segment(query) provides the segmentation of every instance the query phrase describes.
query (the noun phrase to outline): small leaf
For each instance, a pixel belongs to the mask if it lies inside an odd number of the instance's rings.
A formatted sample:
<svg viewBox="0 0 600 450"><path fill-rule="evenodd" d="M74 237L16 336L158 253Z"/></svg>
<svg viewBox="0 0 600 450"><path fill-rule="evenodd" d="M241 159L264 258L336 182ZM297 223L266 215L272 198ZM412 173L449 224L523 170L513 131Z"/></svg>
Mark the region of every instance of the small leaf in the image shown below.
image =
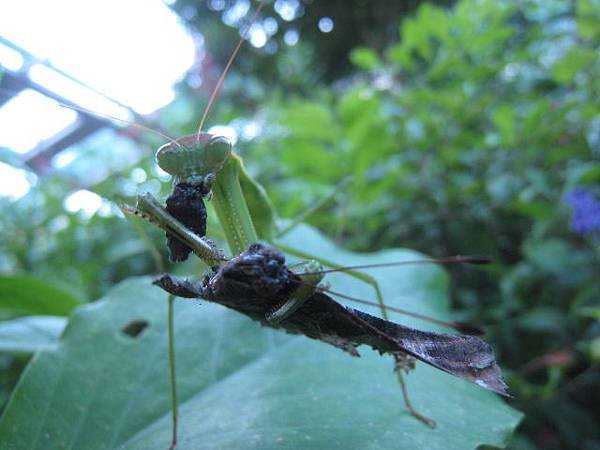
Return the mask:
<svg viewBox="0 0 600 450"><path fill-rule="evenodd" d="M566 84L571 83L577 74L587 65L597 58L596 52L589 50L575 47L566 53L566 55L555 63L552 68L553 78L558 82Z"/></svg>
<svg viewBox="0 0 600 450"><path fill-rule="evenodd" d="M579 308L576 310L577 314L582 316L589 317L593 318L595 320L600 321L600 306L586 306L588 307L583 307Z"/></svg>
<svg viewBox="0 0 600 450"><path fill-rule="evenodd" d="M519 327L530 331L549 332L559 332L566 327L566 316L558 308L548 307L540 307L529 310L516 319Z"/></svg>
<svg viewBox="0 0 600 450"><path fill-rule="evenodd" d="M15 276L0 276L0 309L4 310L17 314L48 315L68 315L75 307L80 305L81 301L71 293L45 280L33 276L25 275L19 275Z"/></svg>
<svg viewBox="0 0 600 450"><path fill-rule="evenodd" d="M527 257L541 269L548 272L560 275L564 273L566 269L566 265L570 263L572 259L572 251L566 242L556 239L548 239L539 241L531 240L526 242L523 246L523 250Z"/></svg>
<svg viewBox="0 0 600 450"><path fill-rule="evenodd" d="M576 9L577 23L578 30L581 35L591 40L596 39L600 36L600 28L598 24L600 20L600 0L578 0Z"/></svg>
<svg viewBox="0 0 600 450"><path fill-rule="evenodd" d="M370 71L378 68L382 66L382 62L377 54L373 49L365 47L360 47L352 50L350 57L351 62L356 66L364 70Z"/></svg>
<svg viewBox="0 0 600 450"><path fill-rule="evenodd" d="M595 338L588 342L588 350L592 363L597 363L600 359L600 338Z"/></svg>
<svg viewBox="0 0 600 450"><path fill-rule="evenodd" d="M510 105L502 104L493 112L492 119L494 124L498 130L504 142L508 144L512 144L514 140L514 129L516 117L515 111Z"/></svg>
<svg viewBox="0 0 600 450"><path fill-rule="evenodd" d="M315 102L303 101L296 101L286 110L284 116L280 118L280 123L284 126L290 129L294 136L298 137L309 138L315 140L322 140L330 142L336 139L339 135L338 128L335 123L331 110L323 104Z"/></svg>

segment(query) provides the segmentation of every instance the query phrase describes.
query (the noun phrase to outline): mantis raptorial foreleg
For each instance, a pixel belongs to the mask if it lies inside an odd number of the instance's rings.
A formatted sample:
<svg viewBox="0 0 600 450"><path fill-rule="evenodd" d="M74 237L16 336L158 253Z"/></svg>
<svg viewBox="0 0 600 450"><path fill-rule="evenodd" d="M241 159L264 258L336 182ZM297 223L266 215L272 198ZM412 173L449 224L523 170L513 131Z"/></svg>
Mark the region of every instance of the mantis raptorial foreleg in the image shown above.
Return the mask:
<svg viewBox="0 0 600 450"><path fill-rule="evenodd" d="M259 239L242 186L241 174L245 175L246 184L250 183L254 193L260 197L253 207L273 211L263 188L247 176L240 159L221 138L204 134L185 137L161 147L157 153L157 160L160 167L174 176L174 185L201 185L203 191L211 192L213 205L230 250L234 256L244 251ZM188 246L202 259L211 266L223 260L222 254L207 240L191 231L171 214L150 194L138 195L135 209L128 206L121 207L125 212L138 215L162 228ZM313 289L300 288L266 319L270 321L282 320L294 311L313 294L321 277L306 277L306 283L313 286ZM256 205L262 202L261 206Z"/></svg>
<svg viewBox="0 0 600 450"><path fill-rule="evenodd" d="M164 207L148 192L137 197L136 206L132 207L128 205L121 205L121 209L126 213L136 215L156 225L185 243L193 249L196 254L210 265L218 262L224 259L222 253L211 243L202 237L196 235L166 211Z"/></svg>

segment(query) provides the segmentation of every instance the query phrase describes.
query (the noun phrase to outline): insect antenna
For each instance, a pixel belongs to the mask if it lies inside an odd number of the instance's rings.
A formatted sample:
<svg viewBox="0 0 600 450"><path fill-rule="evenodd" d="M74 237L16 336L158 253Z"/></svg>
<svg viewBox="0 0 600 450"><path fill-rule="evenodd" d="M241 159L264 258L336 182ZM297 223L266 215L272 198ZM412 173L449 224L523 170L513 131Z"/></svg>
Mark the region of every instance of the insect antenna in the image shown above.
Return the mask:
<svg viewBox="0 0 600 450"><path fill-rule="evenodd" d="M104 113L97 112L83 107L65 103L53 97L48 97L60 107L73 110L99 118L105 119L110 121L117 122L140 129L141 130L152 133L162 138L179 147L181 147L177 140L163 132L141 124ZM0 93L5 93L13 95L16 93L6 89L0 89ZM46 95L42 91L41 95ZM38 91L34 88L30 88L32 89Z"/></svg>
<svg viewBox="0 0 600 450"><path fill-rule="evenodd" d="M197 136L199 142L201 132L210 110L221 88L225 78L238 52L247 36L250 28L258 16L265 3L264 0L260 2L260 3L251 19L245 27L225 66L225 67L220 76L215 87L212 92L204 111L198 127Z"/></svg>
<svg viewBox="0 0 600 450"><path fill-rule="evenodd" d="M302 275L321 275L330 273L372 268L394 267L403 265L416 264L442 264L446 265L455 264L466 264L483 265L492 263L490 258L478 256L467 256L458 255L454 256L430 259L423 259L385 263L360 265L348 266L311 272L303 272ZM476 335L483 335L484 331L477 325L464 322L456 321L449 322L399 308L386 306L386 309L392 311L408 316L413 317L433 323L448 327L457 331L463 334ZM320 285L317 290L358 303L370 306L381 307L379 303L369 301L331 290Z"/></svg>
<svg viewBox="0 0 600 450"><path fill-rule="evenodd" d="M162 132L147 126L141 124L116 117L105 113L101 113L84 108L79 106L69 105L56 101L58 105L64 108L70 109L84 113L94 116L99 117L113 121L122 123L126 125L141 129L141 130L153 133L167 140L171 143L177 146L181 147L177 140Z"/></svg>
<svg viewBox="0 0 600 450"><path fill-rule="evenodd" d="M392 311L397 313L416 318L447 327L455 330L462 334L477 335L483 335L484 331L479 326L468 323L456 321L448 322L418 313L413 312L399 308L385 305L386 310ZM365 305L380 308L380 304L337 292L325 287L317 287L318 291L326 292L332 295L348 300Z"/></svg>
<svg viewBox="0 0 600 450"><path fill-rule="evenodd" d="M302 273L305 275L315 275L346 271L351 270L356 270L374 268L393 267L412 264L440 264L444 265L459 264L463 264L484 265L489 264L493 261L487 257L475 256L464 256L459 255L455 256L429 259L422 259L384 263L347 266L338 268L326 269L318 271Z"/></svg>

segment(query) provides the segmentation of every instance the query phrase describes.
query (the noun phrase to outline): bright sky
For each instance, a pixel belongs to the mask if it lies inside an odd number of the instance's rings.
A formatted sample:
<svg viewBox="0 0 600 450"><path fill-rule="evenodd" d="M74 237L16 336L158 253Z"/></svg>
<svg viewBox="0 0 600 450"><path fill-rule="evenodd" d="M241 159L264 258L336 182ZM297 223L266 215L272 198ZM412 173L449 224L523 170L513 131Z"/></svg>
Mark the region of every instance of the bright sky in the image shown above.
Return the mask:
<svg viewBox="0 0 600 450"><path fill-rule="evenodd" d="M172 87L194 63L195 47L192 38L163 0L55 0L49 1L19 0L0 2L0 37L51 65L35 64L26 68L20 53L0 42L0 67L15 72L26 70L31 80L91 111L131 121L128 111L104 96L110 97L142 114L148 114L168 104L174 97ZM0 108L0 146L21 154L31 151L41 142L65 129L77 119L76 112L61 107L54 101L32 90L24 90ZM5 164L0 167L0 195L17 199L26 194L36 177L31 174ZM253 47L262 47L278 30L277 19L267 17L249 27L248 38ZM228 10L224 1L213 0L212 8L224 10L222 20L230 26L244 19L250 8L250 0L239 0ZM291 21L301 10L300 0L275 0L274 10L284 21ZM85 201L99 205L99 200L91 201L93 196L80 191L65 205L68 210L76 210L75 204ZM67 150L56 158L56 167L63 167L73 160L73 153ZM325 16L318 22L319 31L326 33L333 29L333 21ZM285 33L284 40L287 45L295 45L300 37L294 28ZM238 137L231 126L208 130L221 133L235 141ZM257 130L243 129L243 135L253 135Z"/></svg>
<svg viewBox="0 0 600 450"><path fill-rule="evenodd" d="M55 0L43 2L36 0L21 0L12 2L3 2L0 8L0 32L2 36L40 58L46 59L56 67L97 90L133 108L140 113L149 113L169 102L173 96L171 84L182 76L191 65L194 57L194 47L192 39L180 25L177 18L161 0ZM59 84L56 75L37 73L40 80L55 78L50 81Z"/></svg>
<svg viewBox="0 0 600 450"><path fill-rule="evenodd" d="M90 110L127 119L127 112L116 104L64 76L61 71L142 114L150 113L169 103L173 98L172 85L182 77L194 62L195 50L193 39L180 24L176 15L160 0L54 0L50 1L21 0L0 2L0 36L56 67L58 72L38 63L27 69L32 80ZM26 153L43 140L63 129L76 119L76 113L61 107L45 97L33 91L24 91L0 108L0 147L6 147L18 153ZM0 195L7 195L17 198L24 194L22 171L11 171L3 167L0 178ZM23 62L19 54L0 43L0 66L13 71L21 70Z"/></svg>

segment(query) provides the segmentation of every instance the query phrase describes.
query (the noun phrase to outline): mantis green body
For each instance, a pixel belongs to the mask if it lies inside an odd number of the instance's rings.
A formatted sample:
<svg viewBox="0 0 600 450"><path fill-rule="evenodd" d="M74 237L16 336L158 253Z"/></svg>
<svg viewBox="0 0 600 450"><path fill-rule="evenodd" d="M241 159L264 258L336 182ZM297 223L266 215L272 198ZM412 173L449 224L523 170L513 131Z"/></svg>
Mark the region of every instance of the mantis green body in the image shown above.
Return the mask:
<svg viewBox="0 0 600 450"><path fill-rule="evenodd" d="M225 138L203 133L184 137L164 145L157 150L156 159L159 167L173 176L173 184L185 183L202 185L211 196L212 204L232 255L240 254L252 244L262 240L272 242L275 228L275 214L264 188L248 175L244 168L241 158L234 153L231 145ZM150 193L138 195L135 209L125 206L123 211L138 215L172 234L192 248L197 255L210 266L223 260L223 256L210 241L189 231L183 224L169 214L160 203ZM271 322L279 322L294 313L315 291L323 276L309 275L304 278L304 284L286 301L265 318ZM315 272L323 267L317 262L313 260L299 265L297 273L301 276L303 272Z"/></svg>
<svg viewBox="0 0 600 450"><path fill-rule="evenodd" d="M263 187L246 172L242 161L225 138L217 137L206 132L181 138L164 145L158 150L156 158L159 166L172 175L174 182L202 183L211 199L213 207L232 255L236 256L247 249L253 243L264 240L291 254L307 260L297 266L296 273L303 279L303 284L287 299L265 317L268 322L275 324L289 317L318 290L324 274L317 274L322 264L334 268L341 268L338 264L305 253L296 249L277 244L276 216L272 205ZM124 208L125 212L137 214L162 228L190 246L199 257L211 266L223 260L222 254L204 237L195 235L165 211L161 204L148 193L138 197L137 208ZM364 273L350 269L347 273L371 285L375 292L383 318L387 320L387 312L381 291L375 279ZM402 373L398 370L396 374L401 387L406 408L415 417L430 426L435 426L435 422L417 412L411 405ZM406 354L406 367L412 367L414 360ZM293 225L285 227L285 232L290 231Z"/></svg>

